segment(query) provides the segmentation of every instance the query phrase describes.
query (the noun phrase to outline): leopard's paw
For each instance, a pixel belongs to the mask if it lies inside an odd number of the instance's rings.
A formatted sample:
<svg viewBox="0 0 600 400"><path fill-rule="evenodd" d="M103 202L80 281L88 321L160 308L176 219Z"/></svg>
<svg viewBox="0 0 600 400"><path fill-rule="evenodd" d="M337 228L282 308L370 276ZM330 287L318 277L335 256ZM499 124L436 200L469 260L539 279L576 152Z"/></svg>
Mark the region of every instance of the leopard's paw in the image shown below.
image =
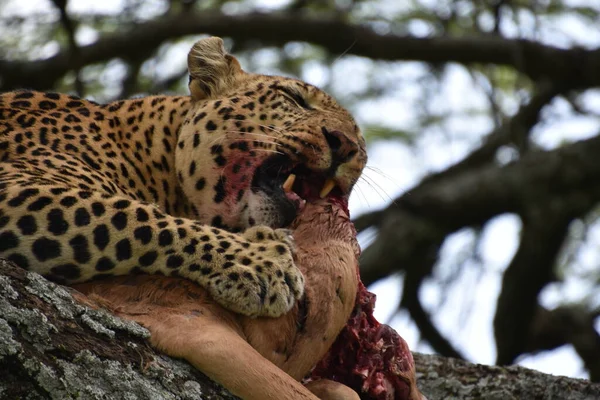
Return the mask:
<svg viewBox="0 0 600 400"><path fill-rule="evenodd" d="M292 231L288 229L275 229L265 226L257 226L247 230L242 234L246 240L253 243L274 242L280 242L289 249L294 257L296 249Z"/></svg>
<svg viewBox="0 0 600 400"><path fill-rule="evenodd" d="M223 278L213 282L211 290L217 292L215 296L217 300L233 311L252 317L266 316L271 317L278 317L290 311L297 300L301 298L304 293L304 278L301 272L294 263L295 253L293 238L291 231L283 229L274 230L267 227L260 226L252 228L241 234L243 239L241 251L237 252L234 259L224 264Z"/></svg>

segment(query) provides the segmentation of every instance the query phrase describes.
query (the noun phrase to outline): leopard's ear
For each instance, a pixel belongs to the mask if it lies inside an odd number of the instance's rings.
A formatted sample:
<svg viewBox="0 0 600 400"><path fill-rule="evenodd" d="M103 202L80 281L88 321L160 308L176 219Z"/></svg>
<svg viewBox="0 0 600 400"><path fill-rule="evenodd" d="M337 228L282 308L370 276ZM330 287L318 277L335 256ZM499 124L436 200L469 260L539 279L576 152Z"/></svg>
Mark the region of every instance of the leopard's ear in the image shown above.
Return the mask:
<svg viewBox="0 0 600 400"><path fill-rule="evenodd" d="M242 69L237 59L233 56L227 53L223 45L223 39L216 37L209 37L211 38L202 39L194 44L188 55L189 85L190 93L194 101L204 99L213 98L233 87L238 79L245 73Z"/></svg>

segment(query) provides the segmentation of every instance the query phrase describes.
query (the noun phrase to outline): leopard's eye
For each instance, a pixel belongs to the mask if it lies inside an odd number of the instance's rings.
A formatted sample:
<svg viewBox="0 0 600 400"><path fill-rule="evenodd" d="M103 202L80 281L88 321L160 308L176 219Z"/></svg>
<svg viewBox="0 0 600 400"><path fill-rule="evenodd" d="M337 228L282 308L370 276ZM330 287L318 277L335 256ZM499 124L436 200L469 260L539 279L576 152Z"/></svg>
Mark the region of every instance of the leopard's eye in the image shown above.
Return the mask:
<svg viewBox="0 0 600 400"><path fill-rule="evenodd" d="M300 107L307 110L313 110L314 108L310 106L304 97L299 93L295 90L291 88L282 86L278 88L284 93Z"/></svg>

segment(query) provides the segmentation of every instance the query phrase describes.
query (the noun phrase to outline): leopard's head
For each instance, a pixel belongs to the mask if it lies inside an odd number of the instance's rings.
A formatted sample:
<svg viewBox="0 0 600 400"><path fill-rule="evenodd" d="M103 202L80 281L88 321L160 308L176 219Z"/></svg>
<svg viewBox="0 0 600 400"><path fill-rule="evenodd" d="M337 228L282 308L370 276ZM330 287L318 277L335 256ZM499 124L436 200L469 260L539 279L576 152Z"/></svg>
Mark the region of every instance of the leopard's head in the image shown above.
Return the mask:
<svg viewBox="0 0 600 400"><path fill-rule="evenodd" d="M186 196L196 210L201 222L234 229L243 229L253 225L286 226L293 220L306 201L330 195L346 200L367 162L364 138L353 117L330 96L316 87L298 80L284 77L253 74L242 70L237 59L226 52L220 38L214 37L198 41L188 54L189 84L192 106L180 131L176 151L176 165L179 182Z"/></svg>

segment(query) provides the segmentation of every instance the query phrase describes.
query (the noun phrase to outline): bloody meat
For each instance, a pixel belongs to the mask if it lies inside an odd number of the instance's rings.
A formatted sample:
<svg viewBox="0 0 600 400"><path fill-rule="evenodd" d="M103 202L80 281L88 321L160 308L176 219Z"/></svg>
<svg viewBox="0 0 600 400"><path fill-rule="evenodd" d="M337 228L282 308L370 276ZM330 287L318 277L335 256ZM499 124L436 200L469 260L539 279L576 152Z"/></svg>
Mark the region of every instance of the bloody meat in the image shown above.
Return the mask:
<svg viewBox="0 0 600 400"><path fill-rule="evenodd" d="M355 306L347 323L328 352L312 371L307 380L330 379L344 384L355 390L363 400L427 400L417 389L414 360L406 342L394 329L377 321L373 314L376 300L376 295L368 291L362 282L357 268L359 280ZM346 201L339 199L329 199L339 204L349 215Z"/></svg>

